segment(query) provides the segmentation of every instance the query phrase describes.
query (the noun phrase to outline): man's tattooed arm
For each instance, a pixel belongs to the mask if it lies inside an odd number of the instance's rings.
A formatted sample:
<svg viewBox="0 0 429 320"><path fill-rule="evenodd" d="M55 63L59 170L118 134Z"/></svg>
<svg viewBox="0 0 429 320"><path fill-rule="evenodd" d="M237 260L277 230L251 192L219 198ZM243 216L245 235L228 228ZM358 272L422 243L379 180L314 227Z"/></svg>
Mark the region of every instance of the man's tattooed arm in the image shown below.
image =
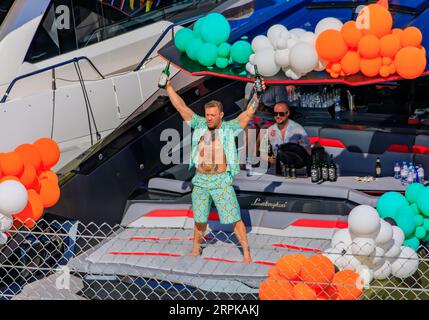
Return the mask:
<svg viewBox="0 0 429 320"><path fill-rule="evenodd" d="M247 107L246 111L245 111L239 115L238 119L240 127L244 129L253 118L259 106L260 100L260 99L255 92Z"/></svg>

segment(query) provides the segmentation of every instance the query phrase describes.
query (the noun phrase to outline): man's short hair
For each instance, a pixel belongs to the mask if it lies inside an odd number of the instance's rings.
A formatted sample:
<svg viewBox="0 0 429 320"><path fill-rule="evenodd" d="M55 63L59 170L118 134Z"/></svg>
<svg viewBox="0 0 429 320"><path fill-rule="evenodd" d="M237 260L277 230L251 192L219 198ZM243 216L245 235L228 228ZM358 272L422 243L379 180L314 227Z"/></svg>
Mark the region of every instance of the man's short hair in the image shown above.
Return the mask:
<svg viewBox="0 0 429 320"><path fill-rule="evenodd" d="M290 108L287 102L283 101L280 101L276 103L273 108L273 110L275 106L278 105L285 105L288 111L290 111Z"/></svg>
<svg viewBox="0 0 429 320"><path fill-rule="evenodd" d="M220 113L224 112L223 111L223 105L220 101L214 100L211 101L205 104L204 108L205 110L209 108L216 107L218 108Z"/></svg>

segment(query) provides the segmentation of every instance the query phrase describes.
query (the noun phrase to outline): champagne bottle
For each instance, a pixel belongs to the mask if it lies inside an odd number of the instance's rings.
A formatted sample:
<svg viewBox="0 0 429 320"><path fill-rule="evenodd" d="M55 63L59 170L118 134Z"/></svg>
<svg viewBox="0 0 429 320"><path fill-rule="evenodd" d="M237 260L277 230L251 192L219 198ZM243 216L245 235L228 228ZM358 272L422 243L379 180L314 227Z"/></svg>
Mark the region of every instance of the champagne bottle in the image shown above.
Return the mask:
<svg viewBox="0 0 429 320"><path fill-rule="evenodd" d="M170 73L169 69L170 67L170 61L168 61L166 66L164 70L163 70L158 83L158 87L162 89L166 89L165 88L169 79Z"/></svg>
<svg viewBox="0 0 429 320"><path fill-rule="evenodd" d="M324 181L328 181L329 179L329 169L328 164L326 160L323 160L322 165L322 180Z"/></svg>
<svg viewBox="0 0 429 320"><path fill-rule="evenodd" d="M255 74L255 83L254 81L255 86L255 90L258 97L262 97L261 96L264 92L262 78L258 71L257 65L254 66Z"/></svg>
<svg viewBox="0 0 429 320"><path fill-rule="evenodd" d="M336 182L338 178L337 169L337 167L332 154L331 155L329 169L329 181L332 182Z"/></svg>
<svg viewBox="0 0 429 320"><path fill-rule="evenodd" d="M319 181L318 176L318 172L316 160L316 156L314 154L312 158L311 171L311 182L313 183L317 183Z"/></svg>
<svg viewBox="0 0 429 320"><path fill-rule="evenodd" d="M375 170L375 174L376 178L380 178L382 175L382 169L381 162L380 158L377 158Z"/></svg>

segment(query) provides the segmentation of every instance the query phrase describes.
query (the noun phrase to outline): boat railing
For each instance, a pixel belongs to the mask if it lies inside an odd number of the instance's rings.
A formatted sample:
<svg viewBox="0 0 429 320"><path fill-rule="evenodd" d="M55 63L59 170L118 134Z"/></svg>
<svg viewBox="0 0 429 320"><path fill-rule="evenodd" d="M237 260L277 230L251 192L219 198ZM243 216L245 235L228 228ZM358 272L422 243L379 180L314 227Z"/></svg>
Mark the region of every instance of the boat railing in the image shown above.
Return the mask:
<svg viewBox="0 0 429 320"><path fill-rule="evenodd" d="M77 63L82 60L83 60L87 61L95 72L103 79L105 79L104 75L100 72L93 62L87 57L83 56L78 56L80 57L75 57L69 60L58 63L38 70L33 71L29 73L21 75L15 78L9 85L7 89L0 102L1 103L5 103L12 90L16 84L18 82L22 80L33 76L39 74L65 66L73 63Z"/></svg>
<svg viewBox="0 0 429 320"><path fill-rule="evenodd" d="M173 33L173 37L174 39L174 28L179 26L183 26L191 23L196 21L204 16L205 15L199 15L172 24L165 29L158 39L145 56L137 66L134 71L136 72L139 71L144 64L150 57L157 48L161 42L170 31L172 31Z"/></svg>

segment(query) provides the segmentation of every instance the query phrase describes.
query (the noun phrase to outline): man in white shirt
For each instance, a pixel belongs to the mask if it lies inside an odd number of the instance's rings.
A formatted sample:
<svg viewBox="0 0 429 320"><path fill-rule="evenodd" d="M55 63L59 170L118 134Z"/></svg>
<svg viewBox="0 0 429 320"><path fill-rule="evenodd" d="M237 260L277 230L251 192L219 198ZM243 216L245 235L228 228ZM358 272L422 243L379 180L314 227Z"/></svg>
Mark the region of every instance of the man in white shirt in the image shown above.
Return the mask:
<svg viewBox="0 0 429 320"><path fill-rule="evenodd" d="M279 146L286 143L295 143L300 145L306 149L309 154L311 153L311 144L308 136L304 128L299 124L294 121L289 119L290 111L288 105L284 102L279 102L274 107L274 118L276 123L270 127L265 131L260 143L261 159L264 161L269 162L269 164L275 166L276 164L276 157ZM268 135L268 142L271 146L274 154L268 158L268 147L266 135Z"/></svg>

